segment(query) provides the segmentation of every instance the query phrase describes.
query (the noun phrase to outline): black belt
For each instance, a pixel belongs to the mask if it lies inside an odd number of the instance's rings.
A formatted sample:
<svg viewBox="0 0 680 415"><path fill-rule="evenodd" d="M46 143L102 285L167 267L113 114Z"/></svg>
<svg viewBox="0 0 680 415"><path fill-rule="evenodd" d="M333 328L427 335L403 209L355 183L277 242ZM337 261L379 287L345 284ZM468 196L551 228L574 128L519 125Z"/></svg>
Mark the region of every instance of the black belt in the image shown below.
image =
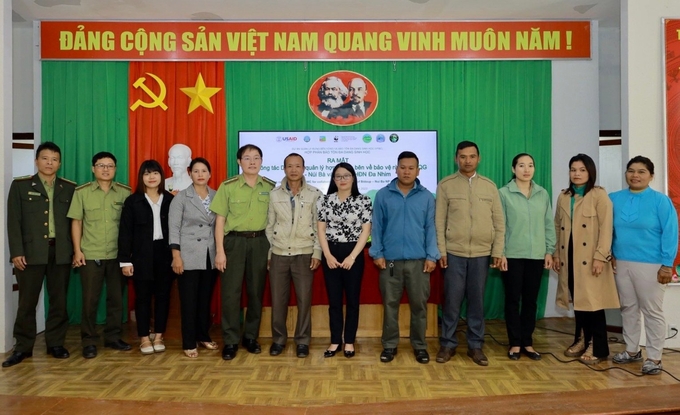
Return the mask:
<svg viewBox="0 0 680 415"><path fill-rule="evenodd" d="M49 238L48 241L48 245L51 246L55 246L55 238Z"/></svg>
<svg viewBox="0 0 680 415"><path fill-rule="evenodd" d="M260 230L258 231L231 231L227 234L230 235L248 238L253 238L266 235L264 230Z"/></svg>

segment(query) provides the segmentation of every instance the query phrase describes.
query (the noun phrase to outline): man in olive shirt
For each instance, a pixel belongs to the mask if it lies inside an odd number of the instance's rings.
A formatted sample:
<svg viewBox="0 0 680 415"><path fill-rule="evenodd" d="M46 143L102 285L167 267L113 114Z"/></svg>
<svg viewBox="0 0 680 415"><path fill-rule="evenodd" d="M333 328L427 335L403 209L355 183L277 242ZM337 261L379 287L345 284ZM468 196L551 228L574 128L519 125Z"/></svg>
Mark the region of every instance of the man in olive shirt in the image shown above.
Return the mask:
<svg viewBox="0 0 680 415"><path fill-rule="evenodd" d="M49 297L48 317L46 321L45 336L48 354L61 359L68 358L71 354L63 347L68 325L66 299L73 253L70 230L71 222L66 216L75 188L75 183L57 177L61 156L60 148L52 142L46 142L38 146L35 163L38 170L37 175L22 177L13 181L9 192L7 213L7 231L10 254L19 286L19 303L14 328L15 345L13 353L1 366L6 367L14 366L32 355L36 334L36 308L44 279Z"/></svg>
<svg viewBox="0 0 680 415"><path fill-rule="evenodd" d="M224 182L220 186L209 208L217 215L215 228L216 250L215 266L221 273L222 326L224 346L222 356L224 360L230 360L234 358L238 349L240 326L240 304L243 279L245 274L248 301L243 338L243 346L251 353L261 353L261 348L257 341L261 321L262 303L266 277L268 252L270 247L265 231L270 194L276 183L259 175L262 162L262 151L258 146L246 145L237 150L237 161L243 173Z"/></svg>
<svg viewBox="0 0 680 415"><path fill-rule="evenodd" d="M113 181L116 171L116 157L108 152L99 152L92 159L92 170L96 179L77 188L67 216L72 219L72 234L74 254L73 263L74 267L80 267L83 295L83 305L81 327L81 334L84 358L94 358L97 354L96 344L99 338L96 328L96 315L103 285L106 281L106 323L104 331L105 346L118 350L130 350L131 346L121 339L123 306L122 295L125 283L117 257L117 248L120 216L124 201L131 193L129 187Z"/></svg>

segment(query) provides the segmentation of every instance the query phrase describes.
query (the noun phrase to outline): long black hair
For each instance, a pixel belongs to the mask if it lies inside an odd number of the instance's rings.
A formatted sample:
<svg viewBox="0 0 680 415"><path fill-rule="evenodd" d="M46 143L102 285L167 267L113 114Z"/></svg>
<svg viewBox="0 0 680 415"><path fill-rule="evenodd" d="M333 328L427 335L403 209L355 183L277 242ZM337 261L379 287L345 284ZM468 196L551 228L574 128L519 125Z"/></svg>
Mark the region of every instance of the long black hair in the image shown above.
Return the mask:
<svg viewBox="0 0 680 415"><path fill-rule="evenodd" d="M356 178L356 173L354 169L350 164L345 162L341 162L336 165L333 170L331 174L331 181L328 190L327 194L329 195L338 191L337 185L335 182L335 178L336 172L339 168L343 168L350 172L353 182L352 181L351 195L355 197L360 195Z"/></svg>
<svg viewBox="0 0 680 415"><path fill-rule="evenodd" d="M569 164L570 171L572 164L579 161L583 163L588 173L588 179L585 185L584 195L594 188L596 180L596 167L593 160L590 156L580 153L570 159ZM565 192L573 196L575 195L575 189L573 184L570 178L568 190L567 188Z"/></svg>
<svg viewBox="0 0 680 415"><path fill-rule="evenodd" d="M146 186L144 183L143 178L145 173L159 172L161 180L158 189L157 188L159 194L162 194L165 187L165 177L162 166L160 164L157 160L149 159L151 160L146 160L141 163L138 173L138 177L137 186L135 192L141 194L146 193Z"/></svg>
<svg viewBox="0 0 680 415"><path fill-rule="evenodd" d="M535 167L535 162L533 156L527 153L519 153L513 158L512 163L512 168L515 169L517 165L519 158L526 156L530 157ZM514 172L510 181L516 179L516 175Z"/></svg>

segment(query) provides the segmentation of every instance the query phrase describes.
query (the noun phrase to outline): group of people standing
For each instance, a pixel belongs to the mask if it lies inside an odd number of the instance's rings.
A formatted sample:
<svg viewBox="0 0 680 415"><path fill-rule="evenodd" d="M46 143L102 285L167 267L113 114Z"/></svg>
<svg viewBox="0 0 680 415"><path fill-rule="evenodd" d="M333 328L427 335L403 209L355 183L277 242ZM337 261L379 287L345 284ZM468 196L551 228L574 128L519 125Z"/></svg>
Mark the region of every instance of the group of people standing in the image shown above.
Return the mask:
<svg viewBox="0 0 680 415"><path fill-rule="evenodd" d="M330 344L323 355L329 359L342 350L345 357L353 358L359 318L359 298L364 269L364 249L371 235L369 254L378 270L384 309L381 362L391 362L397 353L399 303L406 288L410 307L410 340L417 363L429 363L425 332L431 273L438 263L443 271L442 331L436 361L443 364L455 355L458 344L456 333L463 302L467 298L467 355L478 365L489 365L484 352L484 292L489 266L500 269L505 287L505 312L509 342L508 359L518 360L522 354L536 361L542 357L532 346L539 288L546 268L558 273L557 305L575 308L575 340L565 353L591 365L609 356L604 309L621 307L626 350L613 356L616 363L640 361L640 312L645 316L648 355L642 373L660 373L665 327L662 308L665 285L670 281L678 240L677 215L669 198L649 188L655 165L641 155L629 161L625 177L630 188L610 195L596 185L595 162L582 153L570 159L569 186L558 197L554 219L548 192L533 181L535 166L533 156L521 152L512 161L513 179L499 190L491 180L476 173L481 159L477 144L465 140L456 147L457 172L439 181L436 197L418 181L419 161L415 153L407 151L398 156L395 179L377 193L374 202L360 193L354 168L346 162L334 166L327 195L304 181L304 157L293 152L284 159L285 178L278 184L260 175L263 152L256 145L243 145L236 154L242 173L223 182L217 191L209 187L210 163L199 156L188 164L192 185L174 195L166 190L163 168L153 159L141 163L135 191L115 181L116 157L108 152L96 153L91 162L95 180L79 187L57 176L61 158L60 147L48 142L39 145L36 157L37 174L13 181L9 196L8 225L10 253L20 287L19 307L14 332L17 346L2 367L14 366L32 355L35 338L35 308L44 278L50 300L45 336L48 353L59 359L70 357L63 345L67 326L66 293L71 265L80 269L83 288L82 353L85 358L97 357L96 309L104 282L108 291L104 346L119 350L132 349L121 337L125 277L133 278L138 335L142 354L164 352L171 283L178 278L182 323L182 347L187 358L198 358L198 346L214 351L220 347L209 337L211 292L219 272L221 292L222 359L232 360L241 345L250 353L262 353L258 341L267 271L272 292L272 356L281 355L288 341L286 322L292 281L299 309L294 337L297 358L308 357L311 334L311 296L314 270L322 266L329 305ZM241 298L244 279L248 303L241 328Z"/></svg>

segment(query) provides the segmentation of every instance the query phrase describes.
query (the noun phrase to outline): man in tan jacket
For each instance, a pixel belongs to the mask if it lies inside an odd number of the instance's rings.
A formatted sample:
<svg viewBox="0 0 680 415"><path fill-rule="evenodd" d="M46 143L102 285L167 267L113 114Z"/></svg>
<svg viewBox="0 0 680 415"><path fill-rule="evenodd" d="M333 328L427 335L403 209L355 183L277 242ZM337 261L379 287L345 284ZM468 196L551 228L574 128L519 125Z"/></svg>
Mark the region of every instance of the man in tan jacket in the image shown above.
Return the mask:
<svg viewBox="0 0 680 415"><path fill-rule="evenodd" d="M317 188L306 184L304 173L305 168L303 156L292 152L284 160L284 171L286 175L279 186L271 190L268 214L268 222L265 232L271 246L269 267L272 302L272 315L271 322L273 342L269 354L275 357L283 352L288 336L286 323L288 307L290 299L290 283L292 279L295 289L298 311L295 333L296 351L297 357L304 358L308 356L311 336L311 306L313 273L320 265L322 252L319 243L316 224L317 212L316 203L321 193Z"/></svg>
<svg viewBox="0 0 680 415"><path fill-rule="evenodd" d="M460 309L463 299L467 296L467 327L468 355L477 365L488 366L488 360L482 351L484 339L484 319L483 298L490 257L494 258L492 267L498 267L503 253L505 228L503 212L498 191L493 181L478 174L476 170L481 158L476 143L464 141L457 145L455 160L458 166L458 172L446 177L439 182L437 190L435 220L436 224L438 248L441 254L440 265L444 271L444 298L442 320L442 334L440 338L440 349L436 357L437 363L445 363L455 354L458 343L455 333L460 315Z"/></svg>

